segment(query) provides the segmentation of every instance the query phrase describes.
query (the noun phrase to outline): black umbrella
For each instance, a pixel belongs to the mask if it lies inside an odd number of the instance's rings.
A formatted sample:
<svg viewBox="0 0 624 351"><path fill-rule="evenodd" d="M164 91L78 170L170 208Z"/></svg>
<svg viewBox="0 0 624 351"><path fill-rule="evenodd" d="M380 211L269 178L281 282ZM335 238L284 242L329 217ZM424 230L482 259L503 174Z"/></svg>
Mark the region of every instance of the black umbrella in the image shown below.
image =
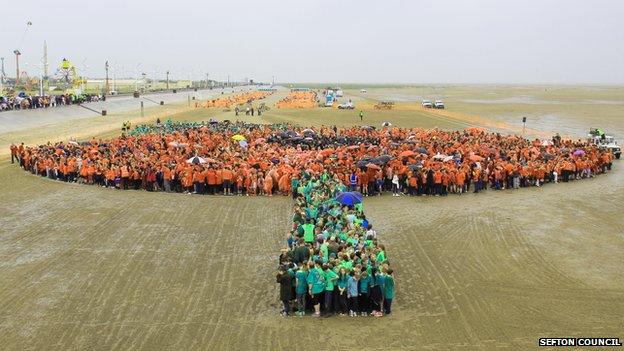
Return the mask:
<svg viewBox="0 0 624 351"><path fill-rule="evenodd" d="M369 162L364 160L360 160L362 161L358 161L356 165L357 165L358 168L365 168L366 166Z"/></svg>
<svg viewBox="0 0 624 351"><path fill-rule="evenodd" d="M388 161L384 161L378 158L376 158L370 161L370 162L376 165L380 165L380 166L385 164Z"/></svg>
<svg viewBox="0 0 624 351"><path fill-rule="evenodd" d="M415 171L420 169L422 168L422 164L411 164L406 167L412 171Z"/></svg>
<svg viewBox="0 0 624 351"><path fill-rule="evenodd" d="M428 155L428 151L425 148L421 147L419 148L417 148L416 151L422 154Z"/></svg>

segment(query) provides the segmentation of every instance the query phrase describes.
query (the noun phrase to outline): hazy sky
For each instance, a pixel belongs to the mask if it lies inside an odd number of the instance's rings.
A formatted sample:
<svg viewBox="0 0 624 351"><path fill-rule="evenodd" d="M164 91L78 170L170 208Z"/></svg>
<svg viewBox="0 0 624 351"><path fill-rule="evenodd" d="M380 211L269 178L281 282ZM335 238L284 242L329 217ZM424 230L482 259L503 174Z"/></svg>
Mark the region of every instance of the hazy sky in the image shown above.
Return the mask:
<svg viewBox="0 0 624 351"><path fill-rule="evenodd" d="M6 74L15 76L13 50L18 46L22 52L21 62L30 64L24 68L32 75L41 59L43 39L47 40L50 65L56 68L62 57L68 57L91 76L103 76L105 59L117 67L118 75L134 76L140 62L139 70L161 78L169 68L172 77L201 79L209 72L211 79L224 80L229 73L233 80L246 77L268 82L274 74L280 82L479 83L591 83L624 84L624 2L617 0L539 0L505 1L496 0L454 1L336 0L332 1L244 0L198 1L186 0L151 1L139 0L105 0L101 1L65 0L55 3L25 0L18 6L25 10L6 13L0 21L0 56L5 57ZM27 21L34 23L25 33Z"/></svg>

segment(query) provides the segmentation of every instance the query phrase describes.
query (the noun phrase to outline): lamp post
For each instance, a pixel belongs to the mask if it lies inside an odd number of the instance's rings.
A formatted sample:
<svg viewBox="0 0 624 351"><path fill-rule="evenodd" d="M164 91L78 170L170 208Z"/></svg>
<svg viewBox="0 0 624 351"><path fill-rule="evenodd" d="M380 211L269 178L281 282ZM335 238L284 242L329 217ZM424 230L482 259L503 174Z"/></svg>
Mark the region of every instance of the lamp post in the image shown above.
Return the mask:
<svg viewBox="0 0 624 351"><path fill-rule="evenodd" d="M4 57L0 57L1 64L0 69L0 94L2 94L3 90L3 86L5 77L4 64Z"/></svg>
<svg viewBox="0 0 624 351"><path fill-rule="evenodd" d="M16 84L16 87L20 80L19 60L19 58L20 54L21 56L21 52L17 49L16 49L12 52L15 54L16 60L16 79L15 86Z"/></svg>
<svg viewBox="0 0 624 351"><path fill-rule="evenodd" d="M105 83L105 95L109 95L110 91L109 80L109 64L108 59L105 63L106 78Z"/></svg>
<svg viewBox="0 0 624 351"><path fill-rule="evenodd" d="M141 63L138 63L136 67L135 82L135 91L138 91L138 85L139 73L139 69L141 65Z"/></svg>

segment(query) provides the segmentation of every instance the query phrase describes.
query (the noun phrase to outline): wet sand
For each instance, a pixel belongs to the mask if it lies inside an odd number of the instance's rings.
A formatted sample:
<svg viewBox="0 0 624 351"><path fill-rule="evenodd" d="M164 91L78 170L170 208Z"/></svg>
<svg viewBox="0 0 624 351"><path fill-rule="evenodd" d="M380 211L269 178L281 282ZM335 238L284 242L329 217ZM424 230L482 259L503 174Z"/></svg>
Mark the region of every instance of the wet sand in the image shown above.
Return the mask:
<svg viewBox="0 0 624 351"><path fill-rule="evenodd" d="M9 350L209 349L214 350L336 349L393 350L517 350L536 349L539 336L622 336L624 308L624 175L621 160L610 174L584 181L527 189L435 198L383 197L365 198L365 210L386 245L396 273L397 291L393 315L384 319L337 317L324 319L279 317L278 285L274 283L274 269L291 213L290 198L208 197L113 190L55 182L24 173L0 157L0 214L0 345ZM307 121L305 111L272 111L263 118L298 122ZM436 117L400 112L393 123L417 126ZM345 115L316 111L312 122L323 123L324 119L341 121ZM190 120L206 116L193 111L185 113ZM377 116L369 118L392 118L392 114Z"/></svg>

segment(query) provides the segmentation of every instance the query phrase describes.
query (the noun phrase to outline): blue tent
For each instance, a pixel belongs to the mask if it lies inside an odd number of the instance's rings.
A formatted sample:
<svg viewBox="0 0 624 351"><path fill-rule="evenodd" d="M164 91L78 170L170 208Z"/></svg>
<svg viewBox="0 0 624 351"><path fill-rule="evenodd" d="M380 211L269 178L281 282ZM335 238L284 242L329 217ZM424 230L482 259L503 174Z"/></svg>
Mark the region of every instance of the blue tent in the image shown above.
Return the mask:
<svg viewBox="0 0 624 351"><path fill-rule="evenodd" d="M357 203L361 203L363 198L361 193L357 192L343 192L339 194L338 194L334 200L338 202L343 205L352 206Z"/></svg>

